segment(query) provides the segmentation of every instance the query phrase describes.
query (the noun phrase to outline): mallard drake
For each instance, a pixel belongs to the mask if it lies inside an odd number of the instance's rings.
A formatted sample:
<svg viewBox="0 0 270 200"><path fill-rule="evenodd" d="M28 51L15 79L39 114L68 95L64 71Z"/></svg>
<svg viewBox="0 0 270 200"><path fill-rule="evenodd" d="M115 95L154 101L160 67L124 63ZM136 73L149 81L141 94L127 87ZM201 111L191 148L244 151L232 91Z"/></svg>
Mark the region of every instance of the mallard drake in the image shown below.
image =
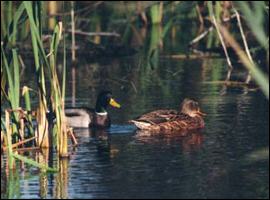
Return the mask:
<svg viewBox="0 0 270 200"><path fill-rule="evenodd" d="M157 132L161 133L186 131L191 130L199 129L204 127L204 121L202 116L206 115L201 112L199 107L198 102L190 99L184 99L180 107L180 111L174 110L158 110L154 111L144 114L136 119L129 121L132 123L134 123L137 128L144 131L144 130L149 131L156 133Z"/></svg>
<svg viewBox="0 0 270 200"><path fill-rule="evenodd" d="M110 105L117 108L120 108L120 104L117 103L112 97L112 93L109 91L103 91L99 93L99 94L96 101L96 105L95 108L79 107L75 107L65 108L65 113L68 125L72 127L76 127L85 128L90 127L103 128L109 128L111 123L109 115L107 111L107 106Z"/></svg>

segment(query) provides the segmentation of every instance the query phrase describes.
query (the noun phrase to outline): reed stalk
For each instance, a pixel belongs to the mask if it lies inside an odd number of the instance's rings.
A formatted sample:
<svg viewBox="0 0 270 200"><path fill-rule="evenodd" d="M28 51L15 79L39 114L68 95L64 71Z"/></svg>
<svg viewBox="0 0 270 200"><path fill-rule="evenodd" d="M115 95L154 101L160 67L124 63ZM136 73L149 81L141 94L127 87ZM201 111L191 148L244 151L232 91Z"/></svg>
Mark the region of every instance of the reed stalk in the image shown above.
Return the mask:
<svg viewBox="0 0 270 200"><path fill-rule="evenodd" d="M245 49L247 55L250 61L250 62L254 64L254 62L250 53L248 44L244 33L241 21L240 15L236 9L234 7L233 10L235 12L237 19L238 25L241 35ZM251 73L249 70L248 75L245 82L246 83L248 84L250 82L251 78Z"/></svg>
<svg viewBox="0 0 270 200"><path fill-rule="evenodd" d="M233 69L232 63L228 53L227 48L222 35L219 29L219 28L218 24L220 20L219 21L219 16L215 16L218 14L216 13L220 13L220 8L219 3L218 1L215 7L215 13L214 11L212 3L214 2L210 1L209 0L208 4L210 15L210 16L215 27L221 43L225 54L228 66L228 70L226 78L226 81L229 81L230 79L231 74Z"/></svg>
<svg viewBox="0 0 270 200"><path fill-rule="evenodd" d="M72 54L72 61L75 61L76 57L75 46L75 26L74 11L74 1L69 2L71 3L71 18L72 34L72 48L71 46Z"/></svg>
<svg viewBox="0 0 270 200"><path fill-rule="evenodd" d="M6 97L11 108L11 109L15 110L15 109L19 108L20 92L19 72L19 68L17 51L14 49L12 49L12 59L9 66L4 50L2 44L1 46L1 54L3 61L4 68L5 72L2 72L6 74L8 86L8 90L6 96ZM12 129L15 130L11 133L17 137L20 138L19 131L19 126L20 122L18 113L13 111L12 115L12 119L13 117L15 123L12 123ZM4 88L1 90L5 90Z"/></svg>
<svg viewBox="0 0 270 200"><path fill-rule="evenodd" d="M38 16L37 14L34 18L33 8L33 4L30 2L23 1L30 23L30 27L31 35L33 50L35 64L36 70L38 77L38 85L39 89L38 91L39 101L39 105L37 111L37 120L38 126L36 132L37 138L37 142L40 147L47 148L49 147L49 138L48 133L49 135L48 126L48 121L46 117L46 113L48 109L47 104L46 98L45 79L44 71L43 66L41 62L40 57L42 57L48 67L48 60L44 59L45 55L44 49L41 40L41 34L38 26L39 22ZM36 12L38 12L37 9Z"/></svg>
<svg viewBox="0 0 270 200"><path fill-rule="evenodd" d="M28 126L27 124L28 132L29 130L29 135L32 137L34 135L34 131L32 122L31 107L31 103L29 91L30 90L29 87L25 86L24 86L22 90L22 96L24 96L25 103L25 107L27 112L27 120L29 124Z"/></svg>
<svg viewBox="0 0 270 200"><path fill-rule="evenodd" d="M11 23L12 19L12 1L8 1L6 2L7 6L7 13L6 17L7 25L9 25Z"/></svg>
<svg viewBox="0 0 270 200"><path fill-rule="evenodd" d="M160 4L154 4L153 7L152 5L150 10L151 16L151 20L152 24L160 24L162 22L163 12L163 2L158 3Z"/></svg>
<svg viewBox="0 0 270 200"><path fill-rule="evenodd" d="M57 52L58 46L61 38L62 32L62 22L59 22L57 26L55 28L51 43L50 50L50 55L49 60L50 58L51 76L51 91L52 107L53 109L56 114L56 130L55 128L57 135L57 148L61 157L65 157L68 156L68 152L67 131L67 125L65 117L64 108L64 98L63 94L65 94L65 85L62 85L62 92L61 89L56 68ZM65 80L65 65L64 67L64 71L63 80Z"/></svg>
<svg viewBox="0 0 270 200"><path fill-rule="evenodd" d="M31 138L26 139L15 144L12 144L12 148L16 148L21 145L26 143L35 139L35 137L31 137ZM4 146L2 149L4 150L2 151L6 151L8 148Z"/></svg>
<svg viewBox="0 0 270 200"><path fill-rule="evenodd" d="M59 170L54 168L48 167L44 164L41 164L31 159L29 159L25 157L15 153L13 154L14 158L18 159L26 163L39 168L44 171L51 172L56 172Z"/></svg>
<svg viewBox="0 0 270 200"><path fill-rule="evenodd" d="M48 10L49 18L48 27L50 30L54 30L54 26L55 27L57 23L54 15L57 13L57 9L58 9L57 5L57 1L49 1L48 4Z"/></svg>
<svg viewBox="0 0 270 200"><path fill-rule="evenodd" d="M8 165L9 169L13 169L15 166L14 159L12 155L13 155L12 152L12 129L10 123L10 113L7 111L5 111L5 119L6 125L5 123L6 131L7 146L8 150L7 148L7 153Z"/></svg>
<svg viewBox="0 0 270 200"><path fill-rule="evenodd" d="M260 87L267 98L268 100L269 98L269 78L260 70L255 62L251 62L246 53L242 49L238 43L234 38L228 31L227 29L222 26L219 25L219 27L223 34L225 39L230 45L234 50L245 67L250 71L251 75L255 80Z"/></svg>
<svg viewBox="0 0 270 200"><path fill-rule="evenodd" d="M14 158L24 161L34 166L39 167L48 171L54 171L55 169L48 168L32 160L16 154L11 151L14 146L22 145L31 140L37 138L37 145L42 148L48 148L52 142L50 142L49 125L47 118L48 107L52 108L50 112L54 112L56 116L55 130L57 137L57 148L60 156L64 157L68 156L68 133L70 130L67 126L65 119L64 109L66 72L66 64L64 60L62 83L60 86L56 68L57 52L59 43L62 37L62 22L59 22L54 28L54 32L51 41L49 55L46 55L42 40L41 41L42 31L42 2L31 2L23 1L18 7L17 11L13 15L7 16L10 18L8 22L9 32L5 34L6 43L1 44L1 78L3 78L0 82L9 87L6 93L6 88L1 83L1 100L6 97L11 109L6 111L6 120L1 119L1 132L4 133L3 137L6 138L6 142L9 168L14 167ZM20 66L19 66L17 50L11 47L11 59L6 57L7 48L15 44L18 37L19 20L23 25L27 18L29 22L32 44L38 88L38 96L39 102L36 113L37 127L35 131L32 124L31 107L29 88L25 86L22 91L23 98L24 96L26 113L20 107ZM29 135L32 137L16 143L12 144L15 133L20 134L22 140L25 136L25 125L29 130ZM48 97L46 90L45 83L46 78L49 79L50 87L50 92ZM12 10L12 3L8 2L9 10ZM27 119L28 123L26 125L24 119ZM6 127L4 132L2 125ZM37 136L33 136L34 131ZM47 102L49 98L51 102Z"/></svg>
<svg viewBox="0 0 270 200"><path fill-rule="evenodd" d="M57 52L59 43L62 36L62 22L60 22L55 26L54 31L51 42L50 49L50 53L46 56L41 39L41 35L38 31L37 23L36 25L33 14L31 10L31 4L27 2L24 2L28 13L31 27L32 38L32 42L35 54L36 69L40 76L39 82L40 90L39 97L40 101L37 120L38 120L40 124L38 127L39 140L39 144L43 147L48 147L53 142L49 142L48 123L46 116L47 108L45 84L44 73L44 69L43 65L40 65L40 61L39 56L40 56L48 70L49 77L51 88L50 92L52 107L51 112L54 112L56 116L56 120L55 129L58 139L57 144L57 148L59 152L60 156L67 156L67 126L65 122L64 105L64 97L60 86L56 68ZM63 80L65 80L65 68ZM65 84L61 86L64 88Z"/></svg>
<svg viewBox="0 0 270 200"><path fill-rule="evenodd" d="M249 27L256 38L261 47L265 48L266 51L269 51L269 35L267 35L267 31L265 29L265 25L264 25L266 17L267 18L269 18L269 14L265 14L266 5L267 6L265 1L252 1L248 2L244 1L234 1L235 5L239 8L245 19L245 21Z"/></svg>
<svg viewBox="0 0 270 200"><path fill-rule="evenodd" d="M2 1L1 2L1 38L4 38L5 34L6 36L7 31L6 16L5 17L4 6L5 8L4 3L6 2Z"/></svg>

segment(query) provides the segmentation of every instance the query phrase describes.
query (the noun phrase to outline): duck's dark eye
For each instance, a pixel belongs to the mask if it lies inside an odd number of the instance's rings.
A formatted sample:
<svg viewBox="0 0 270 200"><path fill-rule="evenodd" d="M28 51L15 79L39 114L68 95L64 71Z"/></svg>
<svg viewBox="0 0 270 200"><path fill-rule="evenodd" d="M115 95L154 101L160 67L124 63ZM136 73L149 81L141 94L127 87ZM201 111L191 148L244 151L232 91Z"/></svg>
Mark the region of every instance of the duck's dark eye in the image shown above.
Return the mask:
<svg viewBox="0 0 270 200"><path fill-rule="evenodd" d="M189 106L191 110L192 108L192 111L195 107L195 106L194 102L190 102Z"/></svg>
<svg viewBox="0 0 270 200"><path fill-rule="evenodd" d="M106 100L109 102L112 97L112 95L111 94L107 94L106 96Z"/></svg>

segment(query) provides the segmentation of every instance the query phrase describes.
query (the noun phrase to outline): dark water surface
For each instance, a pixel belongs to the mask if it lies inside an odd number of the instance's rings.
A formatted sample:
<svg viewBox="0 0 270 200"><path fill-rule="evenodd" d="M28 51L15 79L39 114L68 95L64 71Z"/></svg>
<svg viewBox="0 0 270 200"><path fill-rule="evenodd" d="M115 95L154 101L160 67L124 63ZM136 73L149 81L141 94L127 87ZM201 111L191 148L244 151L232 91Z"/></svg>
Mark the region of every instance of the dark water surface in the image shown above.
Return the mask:
<svg viewBox="0 0 270 200"><path fill-rule="evenodd" d="M139 55L132 58L115 59L100 63L89 64L83 60L76 70L76 81L72 80L72 69L68 70L67 105L71 107L74 91L71 87L75 86L75 106L83 105L94 106L97 93L101 88L110 88L113 92L114 96L122 105L121 110L109 109L113 125L108 131L93 131L86 129L74 129L80 145L71 151L71 160L58 161L56 155L53 162L54 166L61 165L61 172L54 174L47 174L41 173L35 168L20 164L22 168L8 176L2 164L1 173L1 197L20 198L147 198L269 198L269 159L259 157L269 145L269 106L268 102L260 91L250 91L246 93L244 89L231 87L225 88L221 85L205 83L212 80L223 80L225 73L225 61L221 59L195 60L179 60L159 59L158 66L150 67L145 63ZM186 96L199 101L202 110L208 114L205 118L206 127L202 131L193 133L186 137L175 136L171 137L136 137L135 127L127 123L128 120L153 109L166 108L178 109L180 103ZM47 154L31 153L33 157L40 161L44 160ZM241 72L235 72L236 76L241 76ZM254 152L259 152L252 160Z"/></svg>

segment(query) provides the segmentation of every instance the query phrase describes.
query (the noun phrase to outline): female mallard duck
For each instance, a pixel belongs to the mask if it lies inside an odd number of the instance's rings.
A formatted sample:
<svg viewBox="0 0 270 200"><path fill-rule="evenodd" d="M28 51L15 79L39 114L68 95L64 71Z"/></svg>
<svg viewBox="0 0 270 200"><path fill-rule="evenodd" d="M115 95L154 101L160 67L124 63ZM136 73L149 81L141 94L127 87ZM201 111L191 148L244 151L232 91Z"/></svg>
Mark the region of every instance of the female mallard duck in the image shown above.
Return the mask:
<svg viewBox="0 0 270 200"><path fill-rule="evenodd" d="M144 130L156 133L161 132L172 132L185 131L197 129L204 127L204 121L202 117L205 114L201 112L199 107L198 102L194 101L190 99L184 99L180 107L180 112L173 110L158 110L147 113L134 120L129 121L135 124L135 126L144 131Z"/></svg>
<svg viewBox="0 0 270 200"><path fill-rule="evenodd" d="M112 93L109 91L103 91L98 95L97 99L95 109L91 108L81 107L75 107L67 108L65 109L65 113L68 125L72 127L76 127L85 128L89 127L106 128L110 127L111 122L110 119L109 115L106 110L108 105L110 105L117 108L120 108L120 104L117 103L112 97Z"/></svg>

